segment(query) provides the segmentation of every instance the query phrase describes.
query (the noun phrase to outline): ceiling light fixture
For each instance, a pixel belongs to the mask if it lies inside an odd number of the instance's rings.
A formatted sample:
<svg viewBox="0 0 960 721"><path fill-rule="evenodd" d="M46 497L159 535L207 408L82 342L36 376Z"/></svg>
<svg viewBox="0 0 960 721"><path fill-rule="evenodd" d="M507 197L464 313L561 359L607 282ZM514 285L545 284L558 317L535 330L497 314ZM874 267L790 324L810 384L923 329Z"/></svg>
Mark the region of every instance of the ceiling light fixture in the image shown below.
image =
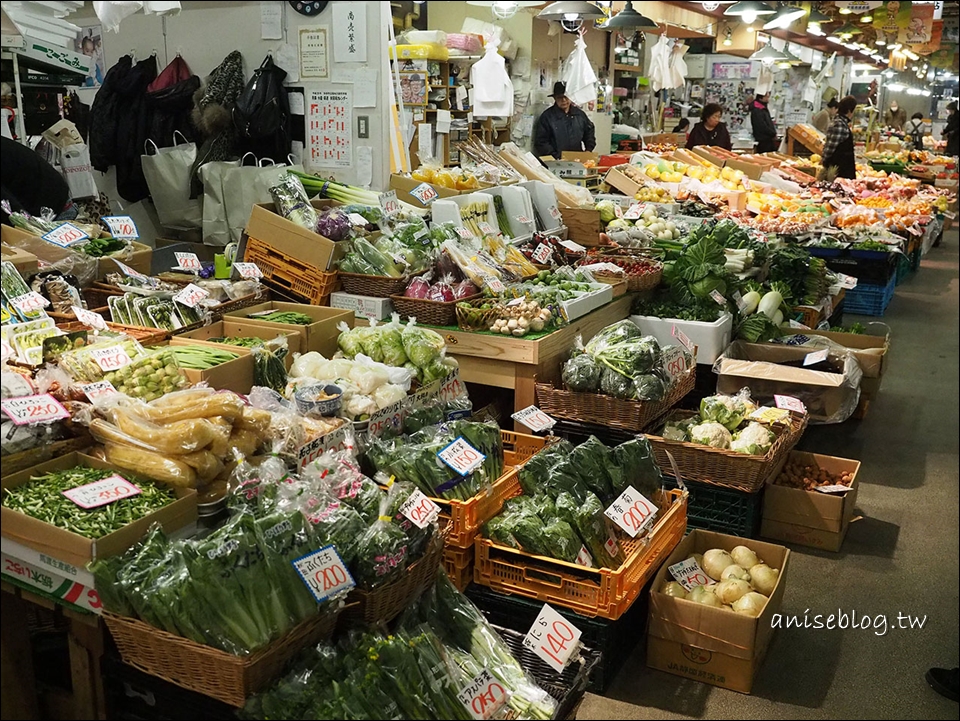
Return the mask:
<svg viewBox="0 0 960 721"><path fill-rule="evenodd" d="M769 44L765 44L762 48L750 55L750 60L759 60L765 65L770 65L776 62L782 62L787 60L787 57L781 52L775 49Z"/></svg>
<svg viewBox="0 0 960 721"><path fill-rule="evenodd" d="M776 10L766 3L755 0L742 0L730 6L724 11L724 15L730 17L739 17L748 25L752 24L759 16L776 14Z"/></svg>
<svg viewBox="0 0 960 721"><path fill-rule="evenodd" d="M500 0L467 0L466 4L476 6L489 7L495 18L502 20L508 19L514 16L520 8L538 6L543 3L535 0L521 0L516 2L512 2Z"/></svg>
<svg viewBox="0 0 960 721"><path fill-rule="evenodd" d="M781 5L776 11L773 17L763 25L763 29L767 30L772 29L784 29L803 16L806 13L802 7L787 5Z"/></svg>
<svg viewBox="0 0 960 721"><path fill-rule="evenodd" d="M733 44L732 39L732 28L727 27L725 31L725 36L722 42L723 46L730 46Z"/></svg>
<svg viewBox="0 0 960 721"><path fill-rule="evenodd" d="M850 23L847 23L835 32L838 36L845 39L853 37L853 36L862 34L862 31L856 26Z"/></svg>
<svg viewBox="0 0 960 721"><path fill-rule="evenodd" d="M620 12L606 20L600 27L600 29L612 31L627 28L646 28L651 30L659 28L656 22L636 11L633 6L634 4L632 0L628 0L625 6Z"/></svg>
<svg viewBox="0 0 960 721"><path fill-rule="evenodd" d="M842 15L846 15L851 14L852 11L848 7L844 6L839 8L839 13Z"/></svg>
<svg viewBox="0 0 960 721"><path fill-rule="evenodd" d="M905 86L899 83L891 83L886 86L887 90L891 92L899 92L903 91Z"/></svg>
<svg viewBox="0 0 960 721"><path fill-rule="evenodd" d="M886 44L886 40L882 37L878 36L875 42L876 46L885 46Z"/></svg>
<svg viewBox="0 0 960 721"><path fill-rule="evenodd" d="M871 23L873 20L872 14L868 12L861 17L860 22L863 23Z"/></svg>
<svg viewBox="0 0 960 721"><path fill-rule="evenodd" d="M603 10L592 3L579 0L561 0L552 3L540 11L537 16L538 18L557 21L566 20L600 19L605 17Z"/></svg>

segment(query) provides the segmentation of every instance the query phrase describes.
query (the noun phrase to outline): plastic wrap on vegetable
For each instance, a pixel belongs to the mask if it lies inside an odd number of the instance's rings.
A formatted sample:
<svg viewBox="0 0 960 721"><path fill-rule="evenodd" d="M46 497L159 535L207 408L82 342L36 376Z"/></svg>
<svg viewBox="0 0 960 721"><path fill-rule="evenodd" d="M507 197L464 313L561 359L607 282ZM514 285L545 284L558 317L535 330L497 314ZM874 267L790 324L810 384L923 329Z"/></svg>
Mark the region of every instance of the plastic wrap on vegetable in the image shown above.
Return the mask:
<svg viewBox="0 0 960 721"><path fill-rule="evenodd" d="M361 237L352 239L350 249L341 261L339 267L342 272L385 277L399 278L403 276L403 268L389 255L378 248L366 238Z"/></svg>
<svg viewBox="0 0 960 721"><path fill-rule="evenodd" d="M568 389L575 392L594 393L600 391L600 383L604 368L590 355L586 353L581 353L572 357L564 363L562 371L562 380Z"/></svg>
<svg viewBox="0 0 960 721"><path fill-rule="evenodd" d="M383 492L376 483L361 472L353 455L345 452L323 454L304 468L301 474L302 481L325 488L341 502L356 509L366 524L371 524L378 518Z"/></svg>
<svg viewBox="0 0 960 721"><path fill-rule="evenodd" d="M326 494L318 494L304 498L304 512L311 524L319 548L332 544L344 562L355 575L355 563L361 551L361 542L368 527L356 509Z"/></svg>
<svg viewBox="0 0 960 721"><path fill-rule="evenodd" d="M732 431L736 429L750 413L756 410L756 405L752 402L749 389L745 388L733 396L719 394L702 399L700 405L700 415L704 422L717 422L724 426L727 430Z"/></svg>
<svg viewBox="0 0 960 721"><path fill-rule="evenodd" d="M651 445L645 436L639 436L615 447L612 452L613 463L610 470L614 496L618 496L631 485L652 500L663 484L662 476Z"/></svg>
<svg viewBox="0 0 960 721"><path fill-rule="evenodd" d="M396 580L402 577L410 561L410 542L406 533L393 519L391 493L401 492L391 488L381 502L378 519L372 524L360 538L358 554L353 567L355 571L355 579L361 588L372 589Z"/></svg>
<svg viewBox="0 0 960 721"><path fill-rule="evenodd" d="M317 233L318 214L311 204L302 183L299 178L292 174L287 174L278 184L269 189L270 194L274 201L278 212L281 216L302 227Z"/></svg>

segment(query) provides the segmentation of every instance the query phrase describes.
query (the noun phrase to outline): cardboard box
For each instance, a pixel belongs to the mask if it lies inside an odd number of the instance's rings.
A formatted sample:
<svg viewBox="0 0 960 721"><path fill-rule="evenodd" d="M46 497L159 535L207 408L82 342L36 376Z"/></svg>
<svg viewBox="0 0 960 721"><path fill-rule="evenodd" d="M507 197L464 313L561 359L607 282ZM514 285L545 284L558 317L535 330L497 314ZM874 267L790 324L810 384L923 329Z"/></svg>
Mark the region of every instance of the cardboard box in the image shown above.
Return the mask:
<svg viewBox="0 0 960 721"><path fill-rule="evenodd" d="M860 461L811 453L792 451L774 474L768 480L764 496L761 535L773 539L834 552L839 551L853 516L858 494ZM832 494L787 487L773 483L783 466L792 461L797 461L805 465L817 466L835 475L845 471L853 473L852 490L841 494Z"/></svg>
<svg viewBox="0 0 960 721"><path fill-rule="evenodd" d="M255 204L253 208L245 230L246 235L262 242L293 258L314 266L321 271L333 270L338 262L345 254L349 244L335 242L286 219L276 213L274 204ZM341 205L335 201L325 200L315 200L310 203L317 211Z"/></svg>
<svg viewBox="0 0 960 721"><path fill-rule="evenodd" d="M337 327L340 322L345 322L349 327L353 328L355 316L352 311L327 307L273 301L260 304L225 314L224 320L239 320L250 324L285 332L295 330L300 336L300 352L317 351L329 359L338 350L337 342L340 332ZM315 322L305 326L277 323L249 317L250 314L270 310L297 312L310 316Z"/></svg>
<svg viewBox="0 0 960 721"><path fill-rule="evenodd" d="M343 292L333 292L330 297L330 304L332 308L344 309L353 311L356 318L373 318L377 320L384 320L390 318L393 311L392 301L388 298L371 297Z"/></svg>
<svg viewBox="0 0 960 721"><path fill-rule="evenodd" d="M183 369L184 373L192 384L205 383L211 388L218 390L229 390L242 395L248 394L254 384L254 359L250 349L242 347L205 343L188 338L175 337L170 340L170 346L186 346L197 345L205 347L217 347L221 350L238 354L239 357L205 370L189 369Z"/></svg>
<svg viewBox="0 0 960 721"><path fill-rule="evenodd" d="M145 275L150 275L152 271L153 248L137 241L132 241L133 253L128 259L117 258L124 264ZM108 274L119 272L119 267L112 257L98 258L97 280L104 280Z"/></svg>
<svg viewBox="0 0 960 721"><path fill-rule="evenodd" d="M783 546L696 529L683 539L659 570L653 581L650 599L647 657L649 667L743 693L749 693L772 636L771 619L781 608L791 552ZM711 607L659 593L659 589L669 580L668 566L690 557L694 553L703 553L712 548L722 548L728 551L739 545L747 546L772 568L780 569L779 579L760 616L755 618L733 612L728 609Z"/></svg>
<svg viewBox="0 0 960 721"><path fill-rule="evenodd" d="M4 581L35 592L44 597L54 600L57 604L83 612L99 614L102 606L100 598L92 584L86 586L72 579L36 566L4 551L0 553L0 572Z"/></svg>
<svg viewBox="0 0 960 721"><path fill-rule="evenodd" d="M2 522L2 536L73 565L83 567L90 561L120 554L139 541L153 523L161 523L165 531L172 532L197 521L196 491L192 489L176 489L177 500L139 520L98 539L87 538L5 507L0 510ZM109 470L111 465L98 459L77 452L73 452L2 479L2 488L14 488L28 482L32 477L53 471L69 469L78 465Z"/></svg>
<svg viewBox="0 0 960 721"><path fill-rule="evenodd" d="M863 376L861 383L861 396L869 401L879 392L883 377L888 370L890 339L889 334L875 335L843 333L815 330L802 330L802 335L825 337L849 349L860 365Z"/></svg>
<svg viewBox="0 0 960 721"><path fill-rule="evenodd" d="M593 247L600 244L599 236L603 228L600 218L600 212L593 208L562 208L561 212L564 225L568 228L568 239L587 247Z"/></svg>
<svg viewBox="0 0 960 721"><path fill-rule="evenodd" d="M424 208L429 206L423 204L418 198L410 194L410 191L423 184L424 181L420 181L400 174L391 174L389 185L389 189L397 191L397 199L417 207ZM466 191L460 191L431 183L426 183L436 191L440 199L457 196L463 193L473 192L478 189L473 189Z"/></svg>
<svg viewBox="0 0 960 721"><path fill-rule="evenodd" d="M0 248L0 254L3 262L9 262L13 264L25 281L32 275L38 271L38 260L35 255L25 250L3 244Z"/></svg>
<svg viewBox="0 0 960 721"><path fill-rule="evenodd" d="M227 318L221 321L178 335L175 339L184 339L193 342L220 348L234 349L239 346L233 346L222 343L214 343L210 339L216 338L239 337L248 337L261 338L267 341L272 340L280 336L286 336L288 352L285 359L285 364L288 370L292 364L294 354L300 353L301 347L301 334L295 330L275 330L262 325L231 318Z"/></svg>

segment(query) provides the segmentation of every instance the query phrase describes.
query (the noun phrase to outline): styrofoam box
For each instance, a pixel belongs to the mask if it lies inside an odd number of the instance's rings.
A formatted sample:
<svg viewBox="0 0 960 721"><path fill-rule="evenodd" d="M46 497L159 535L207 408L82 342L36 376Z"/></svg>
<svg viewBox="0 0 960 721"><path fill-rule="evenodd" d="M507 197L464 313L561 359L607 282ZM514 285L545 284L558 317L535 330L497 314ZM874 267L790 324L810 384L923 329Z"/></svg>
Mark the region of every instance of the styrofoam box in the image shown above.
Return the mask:
<svg viewBox="0 0 960 721"><path fill-rule="evenodd" d="M733 319L731 314L725 312L718 320L712 323L634 315L629 318L646 335L653 335L661 345L671 344L678 345L679 343L673 335L674 326L685 334L697 348L697 363L706 364L713 364L729 344L732 336Z"/></svg>
<svg viewBox="0 0 960 721"><path fill-rule="evenodd" d="M562 225L562 218L555 220L552 211L558 209L558 205L555 190L551 184L538 181L527 181L517 184L529 192L532 202L544 223L549 226L553 221L558 224L552 228L547 228L547 232L553 232Z"/></svg>

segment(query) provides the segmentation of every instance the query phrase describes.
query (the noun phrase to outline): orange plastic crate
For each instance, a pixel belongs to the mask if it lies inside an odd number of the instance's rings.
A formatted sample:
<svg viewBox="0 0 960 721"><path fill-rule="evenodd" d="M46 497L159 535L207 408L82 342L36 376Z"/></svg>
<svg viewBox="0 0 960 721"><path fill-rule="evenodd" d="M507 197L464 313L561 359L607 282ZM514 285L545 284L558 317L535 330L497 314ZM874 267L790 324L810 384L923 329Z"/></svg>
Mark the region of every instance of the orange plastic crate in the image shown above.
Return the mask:
<svg viewBox="0 0 960 721"><path fill-rule="evenodd" d="M463 591L473 579L473 571L475 552L474 548L462 549L447 546L443 551L443 562L444 568L450 579L459 590Z"/></svg>
<svg viewBox="0 0 960 721"><path fill-rule="evenodd" d="M256 263L268 285L275 285L282 291L286 291L300 297L309 304L323 305L324 299L339 288L339 279L338 272L325 272L314 266L300 261L253 237L248 237L244 253L244 261Z"/></svg>
<svg viewBox="0 0 960 721"><path fill-rule="evenodd" d="M687 494L678 490L664 492L658 500L661 510L661 516L648 535L634 539L617 530L617 540L628 556L619 569L589 568L547 557L535 555L495 543L488 538L476 537L476 564L474 570L474 581L498 592L523 596L567 608L589 617L599 617L616 620L631 606L646 583L685 535L687 516Z"/></svg>

